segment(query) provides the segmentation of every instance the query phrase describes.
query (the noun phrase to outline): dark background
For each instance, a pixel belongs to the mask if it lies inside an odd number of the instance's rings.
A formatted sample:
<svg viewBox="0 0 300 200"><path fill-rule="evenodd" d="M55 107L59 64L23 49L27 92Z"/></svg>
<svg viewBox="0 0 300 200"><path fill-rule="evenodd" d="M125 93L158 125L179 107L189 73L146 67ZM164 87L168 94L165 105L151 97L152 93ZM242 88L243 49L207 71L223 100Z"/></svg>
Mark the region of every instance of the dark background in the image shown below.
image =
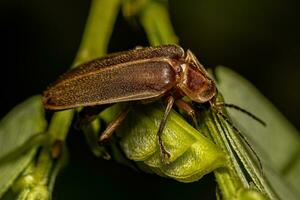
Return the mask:
<svg viewBox="0 0 300 200"><path fill-rule="evenodd" d="M300 14L299 10L300 4L298 0L230 0L226 1L216 0L178 0L169 2L172 22L181 44L185 49L190 48L205 66L212 67L221 64L234 69L253 83L268 98L278 107L281 111L299 130L300 126L299 110L300 94L299 84L300 66L300 28L299 24ZM21 1L1 0L0 5L1 78L0 87L1 94L0 103L0 117L4 116L12 107L32 95L41 93L49 83L56 79L58 75L67 70L72 62L78 47L87 17L90 1L84 0ZM117 164L97 159L92 156L80 134L72 134L68 139L71 155L71 160L69 166L58 179L58 184L55 191L55 199L69 199L98 198L125 199L143 197L164 199L171 197L194 199L205 195L214 196L213 176L208 175L198 183L188 184L182 184L155 176L138 173ZM140 45L147 45L145 34L140 27L131 25L119 15L109 48L109 52L124 50Z"/></svg>

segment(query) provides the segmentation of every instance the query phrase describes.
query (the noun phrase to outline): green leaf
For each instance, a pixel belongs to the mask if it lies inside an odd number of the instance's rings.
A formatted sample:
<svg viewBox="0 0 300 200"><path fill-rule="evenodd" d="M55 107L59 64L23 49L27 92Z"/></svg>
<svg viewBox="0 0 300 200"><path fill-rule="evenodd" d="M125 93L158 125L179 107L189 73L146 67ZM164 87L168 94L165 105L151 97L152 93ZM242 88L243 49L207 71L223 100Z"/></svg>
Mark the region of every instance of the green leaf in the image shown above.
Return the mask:
<svg viewBox="0 0 300 200"><path fill-rule="evenodd" d="M226 103L231 103L239 106L253 113L262 119L267 123L267 127L264 127L243 113L228 108L229 113L233 120L249 140L249 142L261 159L264 169L266 175L271 184L282 199L299 199L300 195L298 191L300 191L300 186L299 182L300 176L300 154L300 142L299 133L277 109L249 82L234 72L227 68L223 67L218 67L216 70L216 75L218 82L218 87L224 97Z"/></svg>
<svg viewBox="0 0 300 200"><path fill-rule="evenodd" d="M229 164L226 169L219 169L214 171L219 188L222 195L222 199L239 199L238 192L242 190L245 191L254 190L261 194L261 196L269 197L269 199L278 199L276 192L274 192L272 187L268 183L268 182L261 172L261 168L257 165L257 160L253 158L252 152L249 149L236 131L233 130L232 126L227 123L224 118L217 114L211 109L201 112L202 120L200 120L200 124L204 133L212 138L214 142L224 150L228 154L229 158ZM217 101L223 101L221 96L219 95ZM227 112L223 108L223 113ZM206 132L204 127L208 130Z"/></svg>
<svg viewBox="0 0 300 200"><path fill-rule="evenodd" d="M38 134L45 131L46 126L46 122L44 118L44 110L42 106L40 96L34 96L25 101L17 106L12 110L1 120L0 125L0 159L11 152L13 152L22 147L23 144L29 139ZM33 149L28 152L26 152L21 156L15 157L10 160L6 160L0 163L0 199L7 190L13 182L29 163L34 155L36 149Z"/></svg>

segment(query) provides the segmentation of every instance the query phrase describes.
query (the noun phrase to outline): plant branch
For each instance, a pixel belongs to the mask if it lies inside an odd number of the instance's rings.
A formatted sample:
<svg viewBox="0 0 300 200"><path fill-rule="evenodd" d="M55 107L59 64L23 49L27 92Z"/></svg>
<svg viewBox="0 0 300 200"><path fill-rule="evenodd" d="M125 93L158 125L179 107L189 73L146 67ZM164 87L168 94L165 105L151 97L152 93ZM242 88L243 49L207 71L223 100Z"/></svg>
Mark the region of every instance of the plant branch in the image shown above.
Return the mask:
<svg viewBox="0 0 300 200"><path fill-rule="evenodd" d="M140 15L140 19L143 26L146 32L149 41L151 45L156 46L156 45L169 44L176 44L178 43L178 39L173 29L170 18L168 10L166 4L154 1L149 1L144 7Z"/></svg>

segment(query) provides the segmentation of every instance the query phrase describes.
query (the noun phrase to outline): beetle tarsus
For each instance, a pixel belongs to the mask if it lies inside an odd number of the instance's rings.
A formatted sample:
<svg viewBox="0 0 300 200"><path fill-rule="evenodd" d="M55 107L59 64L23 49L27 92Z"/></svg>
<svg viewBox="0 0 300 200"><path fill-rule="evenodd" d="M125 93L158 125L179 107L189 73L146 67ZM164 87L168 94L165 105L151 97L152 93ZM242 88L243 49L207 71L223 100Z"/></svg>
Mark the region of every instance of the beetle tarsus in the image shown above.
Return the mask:
<svg viewBox="0 0 300 200"><path fill-rule="evenodd" d="M161 146L162 159L163 163L168 164L169 164L169 162L171 155L168 151L165 150L164 146Z"/></svg>
<svg viewBox="0 0 300 200"><path fill-rule="evenodd" d="M164 160L168 159L172 156L170 154L166 149L164 145L162 140L161 135L158 135L158 140L161 153Z"/></svg>
<svg viewBox="0 0 300 200"><path fill-rule="evenodd" d="M164 128L165 128L166 122L167 120L174 103L175 99L173 98L175 97L169 96L167 98L167 105L163 118L160 123L159 129L157 133L158 139L158 141L163 158L169 158L171 157L170 153L166 150L162 140L162 136Z"/></svg>

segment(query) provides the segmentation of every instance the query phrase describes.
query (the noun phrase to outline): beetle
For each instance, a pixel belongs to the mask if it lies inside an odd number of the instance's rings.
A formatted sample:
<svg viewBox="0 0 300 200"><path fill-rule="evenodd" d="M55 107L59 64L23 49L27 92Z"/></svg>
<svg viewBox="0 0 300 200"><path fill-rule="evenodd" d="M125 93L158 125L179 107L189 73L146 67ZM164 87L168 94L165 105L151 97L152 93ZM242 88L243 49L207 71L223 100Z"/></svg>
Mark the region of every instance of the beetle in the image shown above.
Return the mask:
<svg viewBox="0 0 300 200"><path fill-rule="evenodd" d="M135 101L145 103L156 101L162 98L167 102L166 108L157 133L158 141L163 156L171 157L164 147L161 137L163 130L169 114L174 103L189 114L195 121L195 111L189 104L182 100L185 95L194 102L199 103L210 103L210 105L215 106L215 98L217 94L217 89L214 80L210 78L207 72L190 50L184 51L179 45L163 45L154 47L141 47L118 53L111 54L91 61L83 64L63 74L59 79L49 86L43 94L43 103L45 108L49 110L61 110L79 107L98 108L98 112L111 104L121 102L131 102ZM130 109L126 108L112 121L101 135L99 140L102 141L108 138L127 115Z"/></svg>

